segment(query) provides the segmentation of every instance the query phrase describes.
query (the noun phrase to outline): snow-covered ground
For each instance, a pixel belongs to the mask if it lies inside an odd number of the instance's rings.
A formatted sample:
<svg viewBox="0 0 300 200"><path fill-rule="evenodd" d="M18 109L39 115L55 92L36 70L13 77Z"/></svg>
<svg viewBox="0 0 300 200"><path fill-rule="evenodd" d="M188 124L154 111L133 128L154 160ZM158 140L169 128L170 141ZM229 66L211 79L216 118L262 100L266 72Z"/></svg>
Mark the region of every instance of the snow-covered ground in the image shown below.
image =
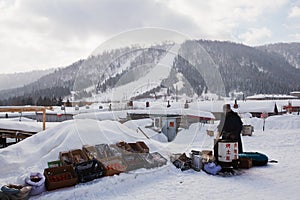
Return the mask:
<svg viewBox="0 0 300 200"><path fill-rule="evenodd" d="M198 172L191 170L182 172L176 168L168 161L167 165L162 167L148 170L142 169L110 177L106 177L86 183L41 194L31 198L35 199L131 199L226 199L298 199L300 194L299 188L300 180L299 160L300 152L300 116L293 115L267 117L265 124L265 131L262 132L263 120L256 118L243 118L244 124L250 124L254 126L254 132L252 136L243 136L244 151L256 151L264 153L271 159L278 160L278 163L271 163L263 167L254 167L248 170L244 170L241 175L229 177L211 176L202 171ZM181 130L175 140L170 143L166 143L163 136L145 127L152 121L145 120L130 121L124 124L114 121L99 121L92 119L75 119L77 120L66 121L39 133L19 143L0 150L0 184L15 183L23 184L26 176L31 172L42 172L47 166L47 162L57 160L59 152L79 148L86 144L94 145L104 143L112 144L122 140L127 142L144 141L150 148L151 153L157 151L167 158L173 153L189 153L191 149L199 150L212 149L213 137L206 135L206 129L212 129L218 124L204 124L197 123L193 124L187 129ZM137 131L137 127L141 127L152 139L146 139L144 135Z"/></svg>

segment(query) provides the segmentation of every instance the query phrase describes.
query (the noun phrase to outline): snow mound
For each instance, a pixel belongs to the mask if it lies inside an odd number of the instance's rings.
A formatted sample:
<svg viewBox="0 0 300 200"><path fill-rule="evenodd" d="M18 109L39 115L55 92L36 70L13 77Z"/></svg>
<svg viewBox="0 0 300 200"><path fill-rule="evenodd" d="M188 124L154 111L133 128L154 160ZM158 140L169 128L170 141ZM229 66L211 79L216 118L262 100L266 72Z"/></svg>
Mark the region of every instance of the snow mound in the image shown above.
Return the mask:
<svg viewBox="0 0 300 200"><path fill-rule="evenodd" d="M15 177L16 174L26 174L33 171L40 171L47 167L47 162L59 159L58 158L59 152L74 149L82 148L82 146L86 144L93 145L105 143L108 144L112 144L120 141L133 142L139 140L146 139L142 135L137 133L118 122L114 121L100 121L89 119L78 120L66 121L52 129L49 129L38 133L16 144L0 150L0 177L8 177L10 176ZM156 144L149 144L149 140L144 142L151 148ZM18 180L23 181L24 177L19 177Z"/></svg>

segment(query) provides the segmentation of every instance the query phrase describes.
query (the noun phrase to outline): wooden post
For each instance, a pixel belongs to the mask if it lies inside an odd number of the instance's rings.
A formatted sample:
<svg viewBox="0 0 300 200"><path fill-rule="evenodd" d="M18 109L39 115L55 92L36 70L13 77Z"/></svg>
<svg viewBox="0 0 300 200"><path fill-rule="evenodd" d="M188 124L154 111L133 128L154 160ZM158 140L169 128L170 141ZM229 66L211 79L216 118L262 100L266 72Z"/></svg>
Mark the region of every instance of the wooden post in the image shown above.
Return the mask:
<svg viewBox="0 0 300 200"><path fill-rule="evenodd" d="M47 129L46 128L46 108L44 108L43 111L43 130Z"/></svg>

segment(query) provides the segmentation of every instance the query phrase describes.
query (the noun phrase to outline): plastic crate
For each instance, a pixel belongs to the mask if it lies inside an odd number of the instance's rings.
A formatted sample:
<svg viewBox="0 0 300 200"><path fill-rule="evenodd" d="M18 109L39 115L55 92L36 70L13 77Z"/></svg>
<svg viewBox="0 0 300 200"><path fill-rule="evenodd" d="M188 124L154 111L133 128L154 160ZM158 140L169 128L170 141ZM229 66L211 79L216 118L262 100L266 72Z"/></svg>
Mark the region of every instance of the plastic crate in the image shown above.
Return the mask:
<svg viewBox="0 0 300 200"><path fill-rule="evenodd" d="M105 175L108 176L112 176L116 174L119 174L126 171L127 170L127 166L125 162L122 158L118 157L108 157L110 158L105 158L97 160L105 167Z"/></svg>

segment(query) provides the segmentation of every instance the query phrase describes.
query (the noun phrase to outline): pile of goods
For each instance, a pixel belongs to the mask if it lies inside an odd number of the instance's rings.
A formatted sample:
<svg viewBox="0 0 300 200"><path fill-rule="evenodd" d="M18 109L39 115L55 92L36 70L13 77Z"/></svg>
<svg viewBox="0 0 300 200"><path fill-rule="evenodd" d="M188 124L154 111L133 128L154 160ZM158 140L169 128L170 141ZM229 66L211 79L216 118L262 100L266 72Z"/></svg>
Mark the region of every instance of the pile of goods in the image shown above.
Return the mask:
<svg viewBox="0 0 300 200"><path fill-rule="evenodd" d="M184 153L174 154L170 157L170 161L178 168L182 170L182 171L192 169L198 172L202 170L209 174L214 175L227 176L236 175L240 174L240 169L249 169L253 166L262 166L267 165L268 161L268 157L264 154L257 152L245 152L235 155L236 154L229 155L231 149L230 143L220 145L220 147L224 146L224 149L220 148L218 152L213 156L213 151L209 150L201 150L203 151L192 150L188 156ZM235 145L231 151L234 152ZM225 153L221 152L224 150Z"/></svg>
<svg viewBox="0 0 300 200"><path fill-rule="evenodd" d="M139 141L135 143L127 143L123 141L115 144L99 144L94 146L84 145L81 149L77 149L59 152L59 160L52 161L48 162L48 168L44 169L44 173L31 173L25 180L25 185L14 185L10 184L2 187L0 193L0 199L27 199L29 196L38 195L45 191L49 191L61 188L73 186L79 183L83 183L107 176L111 176L126 172L143 168L149 169L159 167L164 165L167 163L167 159L157 152L150 153L148 146L143 142Z"/></svg>

